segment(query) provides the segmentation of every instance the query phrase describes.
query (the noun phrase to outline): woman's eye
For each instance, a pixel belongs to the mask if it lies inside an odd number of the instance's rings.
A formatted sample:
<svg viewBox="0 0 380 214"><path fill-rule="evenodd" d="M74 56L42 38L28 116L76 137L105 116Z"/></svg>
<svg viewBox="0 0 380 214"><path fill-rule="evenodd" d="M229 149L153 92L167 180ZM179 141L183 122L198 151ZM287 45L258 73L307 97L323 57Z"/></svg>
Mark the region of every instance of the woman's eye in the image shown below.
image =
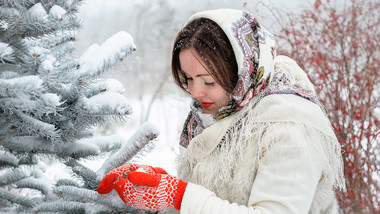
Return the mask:
<svg viewBox="0 0 380 214"><path fill-rule="evenodd" d="M186 81L190 81L193 80L191 77L186 77Z"/></svg>
<svg viewBox="0 0 380 214"><path fill-rule="evenodd" d="M205 85L208 86L213 86L215 82L205 82Z"/></svg>

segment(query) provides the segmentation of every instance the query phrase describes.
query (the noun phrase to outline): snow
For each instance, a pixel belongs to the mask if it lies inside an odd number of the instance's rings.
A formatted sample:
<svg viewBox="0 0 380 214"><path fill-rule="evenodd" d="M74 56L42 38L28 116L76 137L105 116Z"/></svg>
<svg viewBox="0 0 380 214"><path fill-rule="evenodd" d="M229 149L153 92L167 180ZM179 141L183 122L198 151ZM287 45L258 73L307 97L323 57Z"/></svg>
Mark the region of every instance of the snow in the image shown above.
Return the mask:
<svg viewBox="0 0 380 214"><path fill-rule="evenodd" d="M95 155L100 155L100 150L97 146L90 143L80 142L79 141L71 144L70 144L62 149L62 152L68 156L72 156L85 157Z"/></svg>
<svg viewBox="0 0 380 214"><path fill-rule="evenodd" d="M119 93L113 92L106 92L94 96L88 99L87 99L86 103L84 107L86 109L92 113L101 113L102 111L103 110L108 109L112 110L112 109L116 110L116 114L122 115L129 114L131 110L131 108L128 101L126 97Z"/></svg>
<svg viewBox="0 0 380 214"><path fill-rule="evenodd" d="M32 20L35 21L47 21L48 16L46 12L41 3L37 3L28 10L29 13Z"/></svg>
<svg viewBox="0 0 380 214"><path fill-rule="evenodd" d="M22 88L26 90L33 90L41 88L43 81L37 76L29 75L31 76L25 76L16 78L8 79L0 79L0 85L1 85L5 88Z"/></svg>
<svg viewBox="0 0 380 214"><path fill-rule="evenodd" d="M16 151L23 152L42 152L49 153L54 151L55 149L54 145L49 141L39 137L34 137L25 136L21 137L13 138L9 139L4 143L10 144L7 147ZM40 121L36 120L35 121L40 128L43 132L50 132L48 131L54 132L55 128L53 125L44 123ZM28 117L24 116L24 120L28 122L30 122L31 121L27 121ZM55 133L51 134L52 135ZM27 142L29 143L24 143Z"/></svg>
<svg viewBox="0 0 380 214"><path fill-rule="evenodd" d="M123 84L119 81L115 79L107 79L106 81L107 87L107 91L110 91L118 93L124 93L125 90Z"/></svg>
<svg viewBox="0 0 380 214"><path fill-rule="evenodd" d="M51 72L54 68L54 66L58 66L58 62L56 58L51 54L48 54L41 64L38 69L38 72L43 73L47 73Z"/></svg>
<svg viewBox="0 0 380 214"><path fill-rule="evenodd" d="M97 44L93 44L82 54L81 59L83 62L87 62L87 63L91 64L92 61L90 61L94 58L99 58L101 57L96 54L99 52L100 46Z"/></svg>
<svg viewBox="0 0 380 214"><path fill-rule="evenodd" d="M13 52L12 46L11 48L8 44L0 42L0 60L8 58Z"/></svg>
<svg viewBox="0 0 380 214"><path fill-rule="evenodd" d="M125 54L125 50L135 49L136 47L134 43L133 37L128 33L124 31L120 31L106 40L101 46L102 51L103 51L106 56L114 54L115 50L119 50L120 48L120 53L118 54Z"/></svg>
<svg viewBox="0 0 380 214"><path fill-rule="evenodd" d="M43 106L47 106L50 107L55 108L61 105L63 103L61 102L60 101L60 97L56 94L51 93L41 94L39 101L43 103Z"/></svg>
<svg viewBox="0 0 380 214"><path fill-rule="evenodd" d="M29 53L32 57L36 58L47 57L45 56L50 55L50 51L47 49L39 47L32 47L29 49Z"/></svg>
<svg viewBox="0 0 380 214"><path fill-rule="evenodd" d="M98 44L94 44L92 45L82 54L81 59L84 63L89 64L98 64L100 60L105 59L109 56L112 56L116 54L123 55L128 51L137 47L134 43L132 36L128 33L124 31L120 31L114 35L109 38L100 46Z"/></svg>
<svg viewBox="0 0 380 214"><path fill-rule="evenodd" d="M44 174L45 168L45 166L40 164L38 167L34 168L32 172L32 176L35 178L28 178L20 181L23 182L27 183L30 182L34 184L32 185L38 185L41 187L44 194L48 194L51 192L52 186L53 184L51 180L47 179L46 175ZM20 185L20 182L18 182L18 185Z"/></svg>
<svg viewBox="0 0 380 214"><path fill-rule="evenodd" d="M48 73L54 69L54 67L52 61L48 60L44 60L39 67L38 70L39 73Z"/></svg>
<svg viewBox="0 0 380 214"><path fill-rule="evenodd" d="M10 153L4 151L0 151L0 162L10 164L10 165L17 166L18 164L18 160L16 156Z"/></svg>
<svg viewBox="0 0 380 214"><path fill-rule="evenodd" d="M49 179L51 181L54 183L62 179L72 179L70 172L70 170L62 163L58 162L54 162L54 163L49 164L45 172L45 174Z"/></svg>
<svg viewBox="0 0 380 214"><path fill-rule="evenodd" d="M100 46L96 44L91 45L82 55L80 58L81 63L81 67L79 71L78 70L78 75L81 75L85 73L95 73L100 68L104 67L108 63L112 64L113 61L122 59L130 52L136 48L132 36L128 33L124 31L120 31L109 38Z"/></svg>
<svg viewBox="0 0 380 214"><path fill-rule="evenodd" d="M124 139L120 137L122 136L115 134L114 135L104 136L99 136L88 138L81 139L77 142L83 143L95 145L101 150L103 151L104 150L108 151L112 149L119 148L120 148Z"/></svg>
<svg viewBox="0 0 380 214"><path fill-rule="evenodd" d="M62 19L65 14L66 14L66 10L65 10L59 6L58 5L54 5L50 10L49 13L50 17L52 17L54 19L58 20Z"/></svg>
<svg viewBox="0 0 380 214"><path fill-rule="evenodd" d="M68 0L64 1L64 4L66 8L70 8L72 6L73 2L73 0Z"/></svg>

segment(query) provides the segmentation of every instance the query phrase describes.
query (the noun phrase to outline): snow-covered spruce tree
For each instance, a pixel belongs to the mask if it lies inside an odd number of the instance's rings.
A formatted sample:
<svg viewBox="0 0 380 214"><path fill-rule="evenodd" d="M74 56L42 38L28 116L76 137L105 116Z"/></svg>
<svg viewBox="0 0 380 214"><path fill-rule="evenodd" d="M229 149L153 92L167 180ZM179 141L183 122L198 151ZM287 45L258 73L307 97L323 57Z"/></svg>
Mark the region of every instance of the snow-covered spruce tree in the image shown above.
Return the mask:
<svg viewBox="0 0 380 214"><path fill-rule="evenodd" d="M126 98L122 95L123 87L117 80L105 79L105 71L126 57L135 49L132 37L127 32L119 32L100 45L93 45L77 60L72 55L77 30L81 27L81 20L76 16L81 0L0 0L0 176L0 213L8 213L135 213L146 213L126 206L115 193L106 196L97 194L95 190L102 177L110 170L127 162L159 134L154 125L146 123L127 141L116 135L98 137L94 136L94 127L106 124L114 119L123 119L132 112ZM41 161L41 157L63 161L72 171L76 179L63 179L54 183L44 174L45 164ZM96 173L80 164L80 160L97 157L110 151L114 152Z"/></svg>

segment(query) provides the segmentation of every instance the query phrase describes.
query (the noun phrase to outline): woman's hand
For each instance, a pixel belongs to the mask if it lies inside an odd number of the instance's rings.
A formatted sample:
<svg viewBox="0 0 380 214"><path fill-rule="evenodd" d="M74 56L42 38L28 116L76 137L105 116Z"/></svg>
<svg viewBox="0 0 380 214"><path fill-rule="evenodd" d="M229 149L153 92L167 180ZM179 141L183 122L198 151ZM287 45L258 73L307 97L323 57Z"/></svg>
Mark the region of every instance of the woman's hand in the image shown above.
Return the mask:
<svg viewBox="0 0 380 214"><path fill-rule="evenodd" d="M165 174L154 174L142 172L135 172L137 171L128 173L127 179L121 178L117 180L115 185L115 189L118 193L121 199L128 205L139 209L154 210L159 210L168 208L173 207L178 210L180 209L183 195L187 187L187 183L173 176Z"/></svg>
<svg viewBox="0 0 380 214"><path fill-rule="evenodd" d="M187 183L173 176L167 175L166 171L158 167L143 165L129 163L115 169L106 174L98 186L97 191L100 194L106 194L110 192L114 189L118 192L120 198L128 205L139 209L154 210L159 210L173 207L178 210L180 209L182 198L187 186Z"/></svg>
<svg viewBox="0 0 380 214"><path fill-rule="evenodd" d="M114 189L115 182L119 179L122 178L126 178L129 172L135 171L139 169L140 169L148 173L153 174L159 173L160 174L167 174L166 171L161 168L144 165L135 164L131 163L129 163L114 169L107 173L100 183L96 191L100 194L106 194L110 192Z"/></svg>

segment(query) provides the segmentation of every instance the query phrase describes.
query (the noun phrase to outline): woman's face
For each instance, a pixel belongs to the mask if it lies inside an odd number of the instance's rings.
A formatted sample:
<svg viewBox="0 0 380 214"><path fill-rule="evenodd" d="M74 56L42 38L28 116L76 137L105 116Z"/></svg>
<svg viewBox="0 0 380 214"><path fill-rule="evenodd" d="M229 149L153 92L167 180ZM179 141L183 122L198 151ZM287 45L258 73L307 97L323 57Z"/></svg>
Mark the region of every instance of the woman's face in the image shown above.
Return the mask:
<svg viewBox="0 0 380 214"><path fill-rule="evenodd" d="M210 114L214 114L221 108L227 105L229 99L228 92L226 91L218 84L201 63L202 62L201 58L197 52L194 49L190 48L189 49L185 49L180 52L179 55L180 64L182 72L186 75L187 81L187 86L190 93L192 97L198 100L201 104L203 108L203 113Z"/></svg>

